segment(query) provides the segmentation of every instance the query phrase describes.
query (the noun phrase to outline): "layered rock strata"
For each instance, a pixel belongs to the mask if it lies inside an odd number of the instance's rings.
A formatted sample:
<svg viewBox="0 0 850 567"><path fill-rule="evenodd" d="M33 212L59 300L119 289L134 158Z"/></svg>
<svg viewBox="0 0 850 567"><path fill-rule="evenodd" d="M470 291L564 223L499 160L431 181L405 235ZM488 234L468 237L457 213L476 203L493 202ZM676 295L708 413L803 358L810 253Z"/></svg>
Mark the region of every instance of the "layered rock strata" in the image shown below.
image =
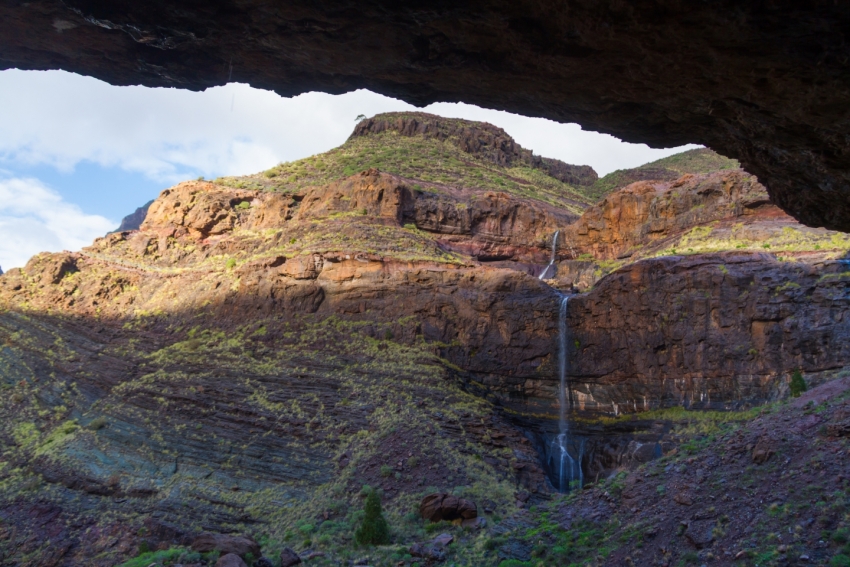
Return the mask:
<svg viewBox="0 0 850 567"><path fill-rule="evenodd" d="M727 253L723 254L660 258L637 262L604 278L590 293L578 295L570 301L569 322L571 341L570 373L578 409L617 413L680 405L689 408L723 409L753 405L786 395L792 371L800 368L812 381L850 364L850 321L846 316L850 307L850 274L844 261L830 261L812 265L795 262L780 262L770 255Z"/></svg>

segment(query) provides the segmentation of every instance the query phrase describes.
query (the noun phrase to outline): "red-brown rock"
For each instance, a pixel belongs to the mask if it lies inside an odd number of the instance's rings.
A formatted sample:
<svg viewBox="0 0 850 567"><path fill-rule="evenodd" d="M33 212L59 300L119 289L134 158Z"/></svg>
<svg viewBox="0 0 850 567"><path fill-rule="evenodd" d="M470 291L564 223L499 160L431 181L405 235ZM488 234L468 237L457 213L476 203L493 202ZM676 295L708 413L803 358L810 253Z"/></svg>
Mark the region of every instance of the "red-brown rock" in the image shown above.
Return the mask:
<svg viewBox="0 0 850 567"><path fill-rule="evenodd" d="M219 534L206 533L201 535L194 539L191 546L193 550L203 553L214 551L218 551L223 554L234 554L244 558L249 552L253 557L260 558L260 545L251 538L240 536L234 536Z"/></svg>
<svg viewBox="0 0 850 567"><path fill-rule="evenodd" d="M220 557L216 563L214 567L248 567L247 565L239 555L233 553L229 553Z"/></svg>
<svg viewBox="0 0 850 567"><path fill-rule="evenodd" d="M428 520L432 522L462 520L472 519L477 517L477 507L473 502L444 493L435 493L425 497L420 504L420 516L424 519Z"/></svg>

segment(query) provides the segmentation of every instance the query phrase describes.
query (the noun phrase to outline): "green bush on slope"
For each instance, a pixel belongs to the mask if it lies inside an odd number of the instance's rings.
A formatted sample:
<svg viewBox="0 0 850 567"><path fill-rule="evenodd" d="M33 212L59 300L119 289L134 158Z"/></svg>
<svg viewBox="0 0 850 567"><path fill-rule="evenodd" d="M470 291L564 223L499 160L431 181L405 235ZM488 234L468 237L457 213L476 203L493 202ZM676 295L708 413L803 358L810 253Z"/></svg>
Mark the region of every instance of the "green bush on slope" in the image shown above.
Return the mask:
<svg viewBox="0 0 850 567"><path fill-rule="evenodd" d="M364 508L365 514L362 523L355 533L355 540L361 545L381 545L389 542L389 530L388 525L382 513L380 498L377 491L373 490L368 492Z"/></svg>

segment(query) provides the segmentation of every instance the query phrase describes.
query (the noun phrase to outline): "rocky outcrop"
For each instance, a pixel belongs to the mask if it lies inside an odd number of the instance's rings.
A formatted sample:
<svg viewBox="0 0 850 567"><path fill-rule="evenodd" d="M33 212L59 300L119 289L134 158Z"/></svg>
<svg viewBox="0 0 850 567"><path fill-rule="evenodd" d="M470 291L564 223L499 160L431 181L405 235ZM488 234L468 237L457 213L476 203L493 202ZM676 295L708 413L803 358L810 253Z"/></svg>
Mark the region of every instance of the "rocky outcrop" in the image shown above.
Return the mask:
<svg viewBox="0 0 850 567"><path fill-rule="evenodd" d="M770 251L783 260L793 259L809 263L834 258L850 248L850 241L844 234L802 226L770 202L766 190L754 177L739 169L702 174L686 174L673 181L645 181L633 183L609 195L585 212L579 220L561 230L559 241L557 278L562 286L574 286L580 290L587 290L606 274L629 262L661 255L711 253L727 250Z"/></svg>
<svg viewBox="0 0 850 567"><path fill-rule="evenodd" d="M0 10L0 58L3 68L64 69L120 85L139 84L200 90L233 81L270 89L286 97L311 90L338 93L365 88L421 105L437 101L458 101L566 122L660 148L696 142L736 159L766 185L774 202L805 224L850 231L850 153L845 139L848 95L845 84L847 48L842 31L850 20L850 8L838 1L778 5L751 0L733 3L663 3L644 1L601 5L589 0L562 2L471 2L442 5L439 11L379 0L329 5L307 1L288 2L285 9L271 9L260 0L219 2L212 6L185 1L165 3L97 2L90 0L39 0L4 4Z"/></svg>
<svg viewBox="0 0 850 567"><path fill-rule="evenodd" d="M444 493L435 493L424 497L420 504L419 509L420 516L424 519L433 522L462 520L470 520L474 519L478 516L477 507L473 502Z"/></svg>
<svg viewBox="0 0 850 567"><path fill-rule="evenodd" d="M260 558L260 547L253 539L239 536L231 536L207 533L201 535L194 539L191 545L193 550L203 553L217 551L223 555L228 554L234 554L240 557L244 558L249 554L253 557Z"/></svg>
<svg viewBox="0 0 850 567"><path fill-rule="evenodd" d="M679 405L692 408L723 409L757 404L786 394L792 371L800 368L812 382L850 364L850 320L845 316L850 308L850 279L842 261L811 265L781 262L768 255L729 253L686 257L669 257L637 262L604 278L591 292L573 297L569 303L569 325L571 336L570 372L574 398L579 409L616 413Z"/></svg>
<svg viewBox="0 0 850 567"><path fill-rule="evenodd" d="M141 207L137 208L133 213L123 218L118 228L113 232L122 232L136 230L140 228L146 217L149 207L154 203L153 199Z"/></svg>
<svg viewBox="0 0 850 567"><path fill-rule="evenodd" d="M372 169L347 179L293 194L260 193L253 191L227 188L204 182L187 182L165 191L151 207L143 229L164 238L187 236L198 239L225 234L235 229L258 230L280 228L291 219L294 224L344 217L376 219L399 226L410 224L433 235L436 243L444 250L461 253L485 262L510 260L515 262L542 263L548 258L551 235L561 226L575 220L576 216L541 202L493 192L474 193L461 190L437 194L413 188L399 178ZM356 235L352 234L352 246L356 248ZM133 236L140 241L147 236Z"/></svg>
<svg viewBox="0 0 850 567"><path fill-rule="evenodd" d="M456 119L449 119L425 113L387 113L361 121L352 134L352 138L391 132L404 136L417 136L451 142L465 152L495 164L507 167L518 167L523 166L541 170L550 176L574 186L590 186L597 181L598 176L591 166L580 166L567 164L559 160L535 156L532 151L523 148L501 128L485 123Z"/></svg>
<svg viewBox="0 0 850 567"><path fill-rule="evenodd" d="M656 241L666 240L713 221L732 219L745 221L756 220L745 218L760 212L765 216L793 221L771 204L765 188L752 176L740 170L700 175L686 175L668 182L656 180L634 183L605 197L600 203L587 210L578 221L563 231L564 238L578 254L587 253L600 260L607 260L628 257L651 248Z"/></svg>

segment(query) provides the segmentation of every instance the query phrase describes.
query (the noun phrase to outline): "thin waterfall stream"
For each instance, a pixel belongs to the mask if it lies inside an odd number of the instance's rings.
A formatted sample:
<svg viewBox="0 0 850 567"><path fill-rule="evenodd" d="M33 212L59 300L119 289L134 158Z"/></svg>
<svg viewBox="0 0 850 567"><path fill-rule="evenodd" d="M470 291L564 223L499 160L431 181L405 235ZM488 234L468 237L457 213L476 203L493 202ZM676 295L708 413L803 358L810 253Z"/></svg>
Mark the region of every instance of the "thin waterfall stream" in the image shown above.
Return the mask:
<svg viewBox="0 0 850 567"><path fill-rule="evenodd" d="M584 478L582 464L586 439L574 436L570 429L569 415L573 407L572 391L569 382L568 354L569 332L567 320L570 295L561 293L559 302L558 337L559 405L558 433L548 441L548 469L550 473L550 479L559 491L565 492L583 485ZM550 261L539 276L540 281L546 277L556 263L559 229L553 237ZM570 245L573 256L576 254Z"/></svg>
<svg viewBox="0 0 850 567"><path fill-rule="evenodd" d="M568 378L568 327L567 322L569 295L562 295L559 307L559 420L559 428L557 436L552 440L550 451L550 460L558 474L558 488L562 493L574 488L580 488L583 484L582 460L584 451L584 439L578 440L578 447L575 447L576 441L571 434L569 420L569 414L573 406L572 393ZM570 454L571 450L576 454L576 459Z"/></svg>
<svg viewBox="0 0 850 567"><path fill-rule="evenodd" d="M558 229L554 234L552 245L551 257L549 263L540 274L538 279L543 280L549 271L554 265L556 260L557 245L558 237L560 232Z"/></svg>

